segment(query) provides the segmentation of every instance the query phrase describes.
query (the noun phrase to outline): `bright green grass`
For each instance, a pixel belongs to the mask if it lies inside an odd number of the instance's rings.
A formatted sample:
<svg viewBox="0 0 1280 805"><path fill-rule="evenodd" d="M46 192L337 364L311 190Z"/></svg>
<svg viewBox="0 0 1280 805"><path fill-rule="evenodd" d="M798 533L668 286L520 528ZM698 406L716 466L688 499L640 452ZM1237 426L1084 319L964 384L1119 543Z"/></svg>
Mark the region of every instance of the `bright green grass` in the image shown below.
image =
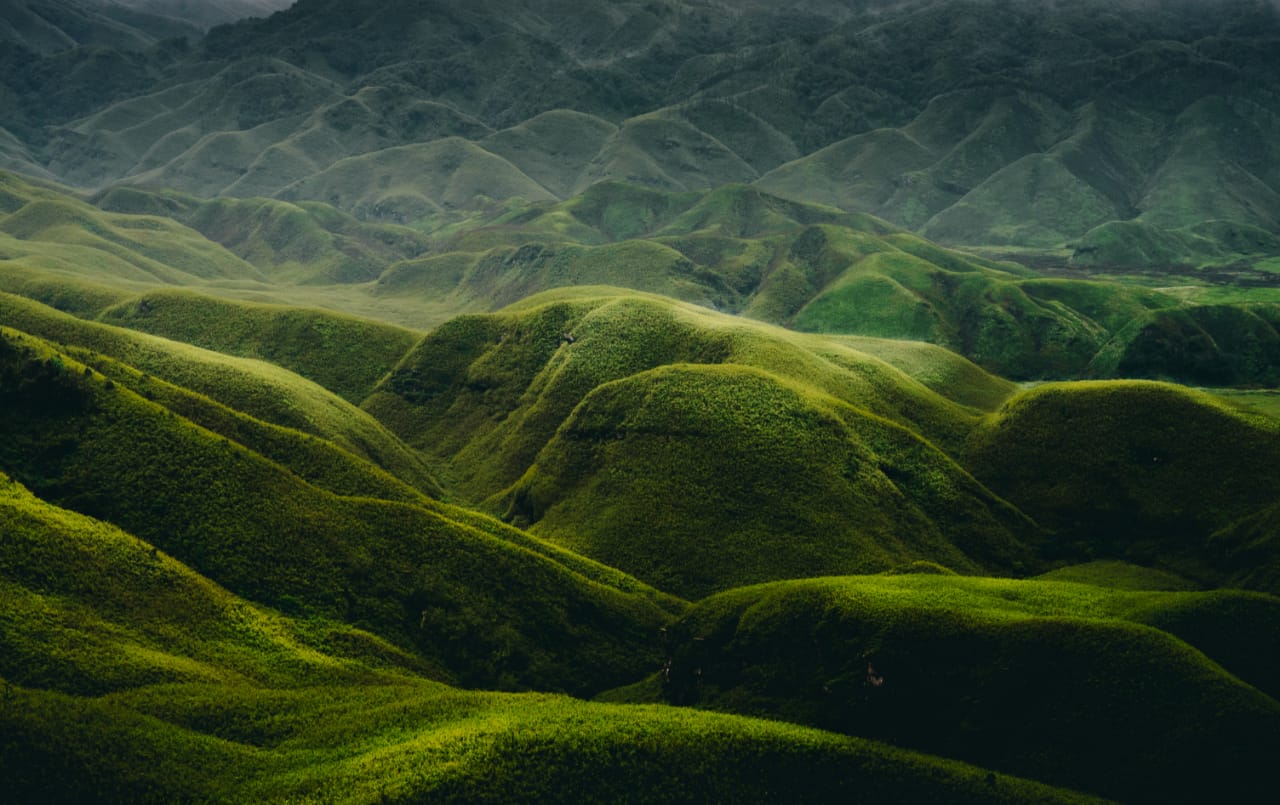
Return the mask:
<svg viewBox="0 0 1280 805"><path fill-rule="evenodd" d="M770 721L668 708L591 704L561 697L465 692L430 684L407 682L283 691L212 685L155 686L97 699L77 699L51 693L9 688L8 707L0 711L6 739L4 770L14 795L129 802L192 799L268 802L474 802L559 801L588 802L825 801L852 796L904 801L991 802L1083 802L1091 798L1002 774L993 779L983 769L873 742ZM64 768L75 773L46 777L29 773Z"/></svg>
<svg viewBox="0 0 1280 805"><path fill-rule="evenodd" d="M1032 560L1024 541L1035 534L1034 525L990 494L933 447L903 429L825 395L754 368L733 365L701 366L676 363L599 386L579 404L510 494L508 516L532 524L532 532L628 572L656 586L691 598L761 580L877 570L917 559L932 559L969 571L1014 571Z"/></svg>
<svg viewBox="0 0 1280 805"><path fill-rule="evenodd" d="M6 537L0 555L0 675L13 684L91 696L146 684L189 683L291 687L388 678L384 670L444 675L443 671L376 638L333 620L294 621L239 599L166 554L106 523L47 504L0 472L0 524Z"/></svg>
<svg viewBox="0 0 1280 805"><path fill-rule="evenodd" d="M1064 567L1042 574L1036 578L1051 581L1063 581L1084 583L1102 587L1123 590L1186 591L1198 589L1195 584L1172 573L1155 568L1144 567L1116 560L1097 560L1092 562Z"/></svg>
<svg viewBox="0 0 1280 805"><path fill-rule="evenodd" d="M100 353L158 377L213 398L222 404L270 423L307 432L330 441L383 467L404 481L427 490L437 487L420 459L370 417L336 395L280 367L256 360L232 357L129 330L81 320L19 297L1 294L0 312L6 325L52 340Z"/></svg>
<svg viewBox="0 0 1280 805"><path fill-rule="evenodd" d="M419 338L421 334L388 325L313 310L231 303L184 291L156 291L111 307L101 317L105 322L188 343L228 355L257 358L283 366L358 404Z"/></svg>
<svg viewBox="0 0 1280 805"><path fill-rule="evenodd" d="M434 661L466 684L585 691L610 686L644 671L652 662L651 636L679 603L583 560L561 563L562 551L537 548L533 538L507 539L499 526L469 525L475 516L452 517L450 508L340 496L311 485L282 466L182 418L28 336L5 332L2 396L7 415L0 427L0 466L35 492L60 504L110 522L172 554L238 595L294 613L348 620Z"/></svg>
<svg viewBox="0 0 1280 805"><path fill-rule="evenodd" d="M1280 390L1268 389L1251 389L1245 390L1210 388L1205 391L1246 411L1265 415L1275 419L1280 419Z"/></svg>
<svg viewBox="0 0 1280 805"><path fill-rule="evenodd" d="M1280 599L1259 594L1127 592L1083 584L962 578L943 575L900 575L803 580L739 589L704 600L670 630L670 677L661 690L668 700L735 712L763 714L896 743L1136 803L1204 796L1245 801L1260 797L1270 786L1268 758L1280 747L1280 707L1276 673L1256 658L1275 652Z"/></svg>
<svg viewBox="0 0 1280 805"><path fill-rule="evenodd" d="M923 342L855 336L830 336L831 341L883 360L925 385L931 390L957 402L984 411L994 410L1017 389L1013 383L983 370L968 360L941 347Z"/></svg>
<svg viewBox="0 0 1280 805"><path fill-rule="evenodd" d="M818 336L802 335L655 297L609 289L554 291L494 315L461 317L429 334L366 402L364 408L409 443L440 459L448 487L466 501L481 502L501 493L522 477L578 404L600 385L672 363L729 364L756 367L902 424L945 449L960 446L974 420L972 411L943 397L884 362ZM508 503L493 498L488 505L500 513Z"/></svg>
<svg viewBox="0 0 1280 805"><path fill-rule="evenodd" d="M570 798L576 801L701 801L724 798L826 799L851 792L965 801L1075 801L1078 796L1002 775L993 790L984 770L875 743L778 723L668 708L590 704L560 696L462 692L421 677L441 672L368 634L324 619L294 620L251 605L115 527L46 504L0 473L0 648L0 766L9 794L23 800L166 801L185 799L228 801L502 801Z"/></svg>

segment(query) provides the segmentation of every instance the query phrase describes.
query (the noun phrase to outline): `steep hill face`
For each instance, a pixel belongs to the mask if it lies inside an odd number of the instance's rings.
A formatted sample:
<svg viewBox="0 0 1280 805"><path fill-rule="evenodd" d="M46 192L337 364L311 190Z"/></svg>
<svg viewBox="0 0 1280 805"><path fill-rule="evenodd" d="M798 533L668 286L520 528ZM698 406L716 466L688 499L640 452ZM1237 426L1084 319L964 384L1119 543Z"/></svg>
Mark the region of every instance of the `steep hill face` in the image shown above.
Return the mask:
<svg viewBox="0 0 1280 805"><path fill-rule="evenodd" d="M159 48L138 56L85 48L40 58L8 58L0 68L0 81L14 98L0 124L34 153L12 163L92 188L123 180L206 194L265 195L333 201L364 216L414 220L437 208L471 207L495 197L564 198L609 178L678 191L753 181L772 192L875 214L943 242L1075 250L1078 260L1142 264L1222 262L1276 250L1227 237L1218 223L1273 232L1280 218L1275 92L1280 76L1271 53L1280 35L1275 6L1262 0L1035 4L997 0L922 0L908 3L590 2L464 3L406 0L369 6L344 0L304 0L277 15L216 28L194 49ZM428 180L398 194L348 187L360 164ZM1107 246L1116 222L1128 222L1131 235L1177 245L1163 256ZM325 181L301 181L334 169Z"/></svg>

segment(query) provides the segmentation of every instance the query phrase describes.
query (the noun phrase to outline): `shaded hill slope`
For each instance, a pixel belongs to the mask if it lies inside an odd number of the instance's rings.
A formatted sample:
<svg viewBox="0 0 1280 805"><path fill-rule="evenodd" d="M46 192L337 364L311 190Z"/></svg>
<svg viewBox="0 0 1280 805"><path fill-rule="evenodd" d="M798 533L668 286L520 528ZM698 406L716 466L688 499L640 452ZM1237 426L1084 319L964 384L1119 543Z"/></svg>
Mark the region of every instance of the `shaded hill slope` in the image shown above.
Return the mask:
<svg viewBox="0 0 1280 805"><path fill-rule="evenodd" d="M669 675L660 688L668 699L714 709L769 715L942 753L1131 802L1156 802L1203 797L1256 800L1270 790L1267 759L1280 745L1280 712L1273 673L1250 662L1251 655L1274 649L1278 599L1254 594L1115 592L1083 584L965 579L935 575L805 580L750 587L705 599L671 629ZM1232 632L1236 649L1220 653L1210 636L1203 653L1192 646L1218 628Z"/></svg>
<svg viewBox="0 0 1280 805"><path fill-rule="evenodd" d="M369 634L328 619L293 620L241 600L143 542L104 523L49 505L0 473L0 519L6 534L0 553L0 668L5 691L0 717L0 768L14 797L47 801L160 802L181 798L290 801L340 790L350 802L441 797L456 801L495 801L532 797L679 799L755 796L772 789L824 798L845 790L882 791L889 796L990 802L982 770L866 741L769 722L670 709L593 705L562 697L463 692L423 677L440 671ZM1035 783L1005 778L1000 801L1079 801L1076 796Z"/></svg>
<svg viewBox="0 0 1280 805"><path fill-rule="evenodd" d="M1049 384L1017 394L974 431L964 462L980 480L1056 533L1051 550L1065 556L1126 555L1149 563L1153 558L1216 582L1270 581L1261 588L1275 593L1274 551L1252 552L1248 571L1235 555L1250 543L1210 535L1269 506L1277 495L1270 473L1276 459L1275 421L1236 410L1206 395L1170 385L1133 382L1108 383Z"/></svg>
<svg viewBox="0 0 1280 805"><path fill-rule="evenodd" d="M287 610L356 622L437 663L457 679L473 684L591 691L644 667L653 630L669 617L662 606L678 606L668 598L578 560L562 564L555 549L536 550L506 538L499 526L483 530L469 524L474 515L452 519L448 507L332 495L245 447L199 427L28 336L6 331L3 390L7 415L0 447L4 470L43 497L117 525L167 551L237 594Z"/></svg>

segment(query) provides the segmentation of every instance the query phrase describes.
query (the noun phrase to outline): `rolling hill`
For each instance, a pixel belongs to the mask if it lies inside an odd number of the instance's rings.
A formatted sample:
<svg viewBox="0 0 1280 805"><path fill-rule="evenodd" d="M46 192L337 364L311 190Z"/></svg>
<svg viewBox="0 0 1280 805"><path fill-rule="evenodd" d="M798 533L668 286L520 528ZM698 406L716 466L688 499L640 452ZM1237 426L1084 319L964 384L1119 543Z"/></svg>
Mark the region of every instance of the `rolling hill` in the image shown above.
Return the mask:
<svg viewBox="0 0 1280 805"><path fill-rule="evenodd" d="M1272 0L788 0L13 0L0 9L0 773L6 796L25 802L1270 802L1280 735L1280 440L1280 60L1280 5Z"/></svg>
<svg viewBox="0 0 1280 805"><path fill-rule="evenodd" d="M276 15L217 27L194 47L155 44L142 53L83 46L0 65L0 77L16 100L0 125L18 139L9 164L90 189L124 181L194 193L329 201L364 217L411 222L443 210L517 197L568 199L600 181L619 180L674 192L750 182L772 193L875 214L935 241L1072 253L1076 262L1155 267L1257 261L1276 252L1275 243L1245 243L1222 229L1273 231L1280 216L1276 164L1275 47L1280 26L1273 3L1246 0L1152 6L1140 2L1031 5L1004 0L786 4L684 0L566 5L555 0L460 5L399 0L372 8L346 0L304 0ZM109 82L98 72L107 60L116 60ZM1144 241L1164 244L1159 252L1137 247Z"/></svg>

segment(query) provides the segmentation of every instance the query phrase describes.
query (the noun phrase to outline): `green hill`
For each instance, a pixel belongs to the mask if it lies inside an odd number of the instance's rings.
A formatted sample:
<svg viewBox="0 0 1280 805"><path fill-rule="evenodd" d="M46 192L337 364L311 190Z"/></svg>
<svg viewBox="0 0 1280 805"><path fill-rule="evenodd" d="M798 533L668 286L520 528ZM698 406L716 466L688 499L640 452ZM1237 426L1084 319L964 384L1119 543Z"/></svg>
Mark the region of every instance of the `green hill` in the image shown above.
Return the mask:
<svg viewBox="0 0 1280 805"><path fill-rule="evenodd" d="M700 595L750 580L885 567L919 557L941 559L966 568L1011 570L1031 560L1023 540L1035 535L1035 527L976 483L939 448L959 447L975 420L973 413L878 359L817 336L805 336L652 297L602 289L536 297L497 315L460 317L428 335L363 405L402 438L443 460L453 489L564 545L683 595ZM791 542L784 560L759 545Z"/></svg>
<svg viewBox="0 0 1280 805"><path fill-rule="evenodd" d="M280 365L314 381L354 403L359 403L421 336L411 331L341 315L294 308L255 305L217 300L183 291L153 292L107 309L101 318L104 322L199 346L220 353L261 359Z"/></svg>
<svg viewBox="0 0 1280 805"><path fill-rule="evenodd" d="M1273 232L1280 213L1275 93L1280 77L1268 55L1280 34L1273 5L1243 0L1153 8L1138 2L1027 6L1000 0L793 4L737 3L729 14L710 0L583 2L570 14L558 0L475 3L465 11L402 0L371 9L349 0L311 0L270 18L220 26L192 46L144 34L102 39L104 6L62 39L56 23L9 25L10 53L0 64L0 83L9 98L0 126L15 138L8 163L90 189L125 182L200 194L321 199L374 219L415 223L446 210L515 198L566 199L600 181L616 179L672 191L750 182L778 195L870 213L948 243L1073 252L1081 263L1169 266L1257 262L1276 253L1275 244L1246 248L1202 227L1212 222ZM1163 263L1152 262L1151 241L1161 242ZM57 0L41 0L40 7L74 8Z"/></svg>
<svg viewBox="0 0 1280 805"><path fill-rule="evenodd" d="M1270 788L1266 759L1280 746L1280 704L1274 699L1276 676L1250 659L1274 650L1277 598L1244 594L1117 592L1082 584L965 579L942 574L805 580L749 587L705 599L669 630L669 664L661 689L665 699L726 711L768 715L934 752L1130 802L1157 802L1205 797L1247 802L1265 797ZM1238 650L1219 654L1214 629L1228 630Z"/></svg>
<svg viewBox="0 0 1280 805"><path fill-rule="evenodd" d="M288 802L340 792L348 802L431 797L470 802L555 797L684 801L743 796L774 789L808 797L827 797L846 790L965 801L990 801L982 770L874 743L770 722L661 708L594 705L563 697L464 692L424 678L440 671L375 637L332 620L294 620L241 600L141 541L104 523L48 505L0 473L0 519L7 536L0 551L0 678L5 686L0 714L0 767L11 795L21 799L156 802L181 798ZM1003 778L1001 801L1076 801L1078 797L1027 781Z"/></svg>
<svg viewBox="0 0 1280 805"><path fill-rule="evenodd" d="M627 592L556 561L554 550L536 551L450 518L447 509L367 498L340 497L310 485L280 465L195 425L32 338L6 331L3 387L7 411L0 457L5 471L46 499L112 523L168 552L237 594L290 611L355 622L427 657L467 684L589 691L644 669L651 632L669 617L660 605L672 605L651 591Z"/></svg>
<svg viewBox="0 0 1280 805"><path fill-rule="evenodd" d="M1052 551L1066 557L1127 556L1145 565L1157 560L1194 578L1221 583L1226 575L1245 580L1229 555L1241 545L1209 540L1213 533L1270 505L1276 499L1268 468L1276 461L1275 421L1239 411L1203 394L1168 384L1133 382L1047 384L1015 395L975 430L964 462L978 479L1055 533ZM1275 565L1270 551L1254 557L1253 568ZM1255 569L1259 578L1275 576Z"/></svg>
<svg viewBox="0 0 1280 805"><path fill-rule="evenodd" d="M969 572L1019 570L1033 559L1025 542L1036 528L1019 513L989 493L937 449L905 429L829 397L751 367L674 364L601 385L581 401L510 493L509 517L532 524L532 532L631 573L656 586L690 598L763 580L878 570L919 559L938 561Z"/></svg>
<svg viewBox="0 0 1280 805"><path fill-rule="evenodd" d="M296 429L330 441L381 466L407 482L427 490L438 488L421 459L397 440L385 428L347 401L285 369L257 360L227 356L169 340L98 323L84 321L19 297L0 293L0 312L6 325L57 342L101 354L147 373L207 396L231 408L276 425Z"/></svg>

